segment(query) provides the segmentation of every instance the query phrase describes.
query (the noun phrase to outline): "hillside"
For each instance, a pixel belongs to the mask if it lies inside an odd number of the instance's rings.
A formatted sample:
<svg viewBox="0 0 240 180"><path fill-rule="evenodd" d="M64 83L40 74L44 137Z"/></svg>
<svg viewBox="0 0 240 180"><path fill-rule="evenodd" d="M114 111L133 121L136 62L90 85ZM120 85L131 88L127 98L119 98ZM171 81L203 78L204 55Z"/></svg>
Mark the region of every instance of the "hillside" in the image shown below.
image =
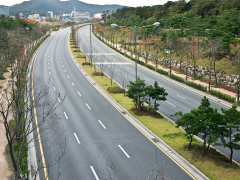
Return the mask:
<svg viewBox="0 0 240 180"><path fill-rule="evenodd" d="M40 0L42 1L36 0L31 0L29 1L24 1L23 3L14 5L9 7L9 11L10 15L14 15L21 12L22 13L27 14L38 13L42 15L46 15L47 11L52 11L56 14L69 13L73 10L74 6L76 7L76 11L81 12L89 12L92 14L97 13L101 13L104 11L109 10L109 12L115 11L120 8L124 7L125 6L117 5L99 5L89 4L76 0L65 1L55 0Z"/></svg>

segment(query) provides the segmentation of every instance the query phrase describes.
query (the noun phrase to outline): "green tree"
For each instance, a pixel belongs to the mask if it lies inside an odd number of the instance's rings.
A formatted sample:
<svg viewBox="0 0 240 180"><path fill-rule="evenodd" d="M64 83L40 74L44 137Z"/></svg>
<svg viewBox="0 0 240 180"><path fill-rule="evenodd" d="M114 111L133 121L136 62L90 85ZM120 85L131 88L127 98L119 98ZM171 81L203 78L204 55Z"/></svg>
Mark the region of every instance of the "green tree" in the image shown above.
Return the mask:
<svg viewBox="0 0 240 180"><path fill-rule="evenodd" d="M240 143L239 145L240 139L240 113L237 109L237 106L233 105L232 108L231 108L227 110L222 109L225 126L224 131L222 131L222 133L221 140L224 147L228 147L230 150L231 151L230 156L230 164L232 164L233 149L239 150L240 148Z"/></svg>
<svg viewBox="0 0 240 180"><path fill-rule="evenodd" d="M143 102L142 102L141 98L142 98L146 95L145 92L146 85L144 81L146 80L141 80L139 76L135 82L131 81L129 81L129 85L126 86L129 88L127 92L127 96L131 98L133 98L134 104L135 102L135 107L138 108L142 111Z"/></svg>
<svg viewBox="0 0 240 180"><path fill-rule="evenodd" d="M180 127L184 128L187 138L190 138L190 143L189 141L188 149L190 149L192 141L192 138L195 133L196 133L194 128L191 128L194 123L194 118L195 118L193 114L191 113L187 113L183 115L183 114L180 110L178 113L177 111L174 115L170 115L173 116L177 117L177 121L175 123L178 125L175 127L179 128Z"/></svg>
<svg viewBox="0 0 240 180"><path fill-rule="evenodd" d="M168 94L169 93L165 92L165 88L159 86L157 82L155 80L154 86L152 90L150 95L154 101L154 109L157 110L158 110L158 106L161 105L156 102L158 101L163 101L167 100L166 97Z"/></svg>

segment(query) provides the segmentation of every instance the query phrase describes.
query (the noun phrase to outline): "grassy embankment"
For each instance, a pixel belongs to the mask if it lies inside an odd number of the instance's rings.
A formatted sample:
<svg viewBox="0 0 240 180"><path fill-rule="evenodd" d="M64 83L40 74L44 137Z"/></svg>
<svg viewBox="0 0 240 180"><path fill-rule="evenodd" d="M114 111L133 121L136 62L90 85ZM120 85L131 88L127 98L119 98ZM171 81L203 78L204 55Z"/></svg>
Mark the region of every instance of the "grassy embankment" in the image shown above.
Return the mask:
<svg viewBox="0 0 240 180"><path fill-rule="evenodd" d="M109 93L113 98L135 117L140 121L154 133L164 141L182 156L195 166L207 176L212 179L239 179L240 175L240 168L236 164L230 165L228 163L228 158L222 155L215 150L211 148L209 149L204 157L201 156L202 152L202 144L194 140L191 148L189 151L187 148L189 141L185 136L183 131L177 128L171 123L165 119L161 118L156 118L148 116L137 115L130 109L133 107L133 103L132 99L124 96L123 93L119 94ZM75 48L72 48L72 52L79 63L92 78L107 92L107 88L111 86L111 81L105 76L95 76L91 75L96 71L88 65L81 65L85 62L84 55L80 52L74 52ZM70 39L71 47L74 47L73 41ZM117 86L117 84L113 83L113 86ZM161 105L160 110L161 112Z"/></svg>

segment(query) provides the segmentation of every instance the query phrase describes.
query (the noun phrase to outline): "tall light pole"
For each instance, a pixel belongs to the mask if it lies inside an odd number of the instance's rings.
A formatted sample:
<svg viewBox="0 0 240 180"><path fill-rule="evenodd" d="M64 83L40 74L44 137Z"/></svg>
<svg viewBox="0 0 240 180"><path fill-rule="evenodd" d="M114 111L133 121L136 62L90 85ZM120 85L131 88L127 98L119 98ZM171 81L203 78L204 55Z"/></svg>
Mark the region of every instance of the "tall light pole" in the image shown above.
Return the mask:
<svg viewBox="0 0 240 180"><path fill-rule="evenodd" d="M134 35L135 43L135 49L134 47L135 51L135 69L136 73L135 71L136 77L136 81L137 79L137 59L136 44L137 44L136 40L136 36L137 30L143 28L151 26L158 26L161 24L158 22L153 23L155 24L140 27L136 27L136 25L134 28L132 27L119 26L119 27L130 28L134 30L135 31ZM118 25L116 24L111 24L112 27L118 27Z"/></svg>

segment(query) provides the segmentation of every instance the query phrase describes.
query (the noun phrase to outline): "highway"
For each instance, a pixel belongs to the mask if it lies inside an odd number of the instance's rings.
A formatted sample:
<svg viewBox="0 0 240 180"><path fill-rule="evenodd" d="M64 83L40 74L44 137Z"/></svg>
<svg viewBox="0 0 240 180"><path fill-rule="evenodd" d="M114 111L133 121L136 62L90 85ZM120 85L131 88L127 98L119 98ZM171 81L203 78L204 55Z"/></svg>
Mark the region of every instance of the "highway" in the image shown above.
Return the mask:
<svg viewBox="0 0 240 180"><path fill-rule="evenodd" d="M40 129L41 142L35 140L37 155L40 160L39 167L45 163L47 167L47 173L48 179L56 179L59 175L59 179L110 179L110 175L115 177L115 179L147 179L157 163L159 163L150 179L154 179L156 173L159 168L166 179L193 179L189 173L173 161L142 133L134 126L103 96L99 92L85 77L76 66L70 56L68 49L68 41L70 28L65 28L53 33L44 43L36 56L33 77L35 95L42 88L49 86L49 91L41 102L56 99L60 105L52 115L48 122L53 124L44 124ZM37 117L41 119L41 108L37 106ZM52 165L58 155L63 156L61 158L53 167ZM43 169L40 172L40 178L47 176ZM85 30L89 32L88 27L82 29L82 34L84 37ZM101 45L96 41L94 45ZM129 72L128 78L132 77ZM109 51L106 47L104 51ZM53 117L57 117L56 122ZM38 132L34 132L36 136ZM161 108L165 107L162 104ZM64 150L64 155L61 154Z"/></svg>
<svg viewBox="0 0 240 180"><path fill-rule="evenodd" d="M153 85L156 80L159 85L165 88L168 94L167 101L159 102L159 111L165 115L168 118L176 122L176 118L169 116L174 114L179 111L186 113L190 112L192 109L196 108L200 105L202 97L206 95L209 99L212 107L218 109L221 113L221 108L226 109L231 107L231 105L217 98L211 96L187 86L157 73L148 69L148 68L138 65L137 73L140 78L141 79L145 80L146 85ZM127 84L130 81L136 81L135 68L135 62L129 60L123 56L116 52L111 49L100 41L93 35L91 36L92 46L92 55L93 62L110 76L112 72L114 72L113 77L119 84L123 85L123 81ZM78 31L78 39L82 50L90 57L90 52L89 48L90 40L90 31L89 26L85 26ZM221 146L216 148L225 154L225 155L230 156L230 150ZM234 150L233 159L239 163L240 163L240 158L238 150ZM108 62L104 65L103 62Z"/></svg>

